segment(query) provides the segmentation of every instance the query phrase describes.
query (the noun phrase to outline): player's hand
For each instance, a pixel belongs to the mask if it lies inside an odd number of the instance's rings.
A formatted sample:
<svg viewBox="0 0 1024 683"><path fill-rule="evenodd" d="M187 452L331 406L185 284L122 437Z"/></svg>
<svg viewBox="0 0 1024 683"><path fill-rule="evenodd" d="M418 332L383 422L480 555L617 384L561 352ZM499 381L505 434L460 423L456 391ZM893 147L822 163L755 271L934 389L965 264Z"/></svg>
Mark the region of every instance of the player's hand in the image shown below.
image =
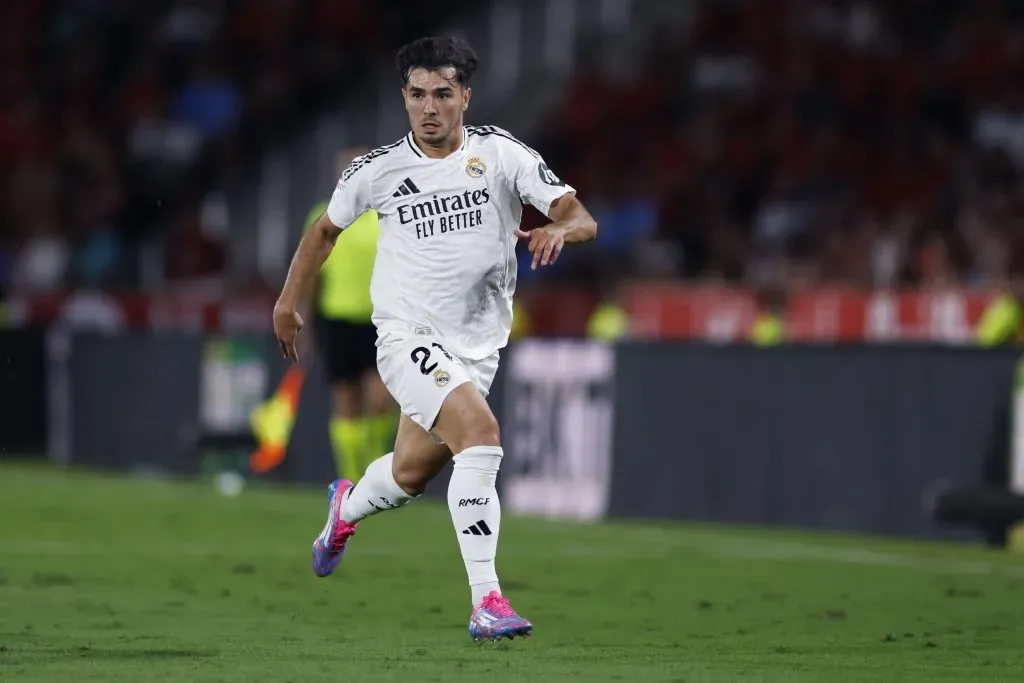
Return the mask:
<svg viewBox="0 0 1024 683"><path fill-rule="evenodd" d="M297 337L303 326L302 318L294 308L274 306L273 321L274 333L284 356L295 363L299 363L299 357L297 345Z"/></svg>
<svg viewBox="0 0 1024 683"><path fill-rule="evenodd" d="M549 226L536 228L528 232L516 228L516 236L529 242L528 248L533 257L531 269L535 271L538 265L545 266L554 264L557 260L564 245L564 231L557 227Z"/></svg>

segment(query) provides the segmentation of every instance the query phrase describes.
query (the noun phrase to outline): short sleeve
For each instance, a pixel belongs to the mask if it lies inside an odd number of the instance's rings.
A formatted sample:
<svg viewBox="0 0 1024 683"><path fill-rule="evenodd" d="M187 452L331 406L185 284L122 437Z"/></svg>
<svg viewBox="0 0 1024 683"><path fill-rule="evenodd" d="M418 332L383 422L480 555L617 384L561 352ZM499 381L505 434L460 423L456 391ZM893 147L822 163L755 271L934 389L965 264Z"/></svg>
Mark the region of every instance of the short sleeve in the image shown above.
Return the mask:
<svg viewBox="0 0 1024 683"><path fill-rule="evenodd" d="M566 194L575 192L574 188L570 186L553 173L538 153L515 140L510 140L507 144L508 173L514 181L515 192L523 202L532 205L548 217L553 202Z"/></svg>
<svg viewBox="0 0 1024 683"><path fill-rule="evenodd" d="M372 173L370 169L365 167L365 157L358 157L346 168L339 180L326 210L327 216L334 225L343 231L364 213L371 208L371 195L370 183Z"/></svg>

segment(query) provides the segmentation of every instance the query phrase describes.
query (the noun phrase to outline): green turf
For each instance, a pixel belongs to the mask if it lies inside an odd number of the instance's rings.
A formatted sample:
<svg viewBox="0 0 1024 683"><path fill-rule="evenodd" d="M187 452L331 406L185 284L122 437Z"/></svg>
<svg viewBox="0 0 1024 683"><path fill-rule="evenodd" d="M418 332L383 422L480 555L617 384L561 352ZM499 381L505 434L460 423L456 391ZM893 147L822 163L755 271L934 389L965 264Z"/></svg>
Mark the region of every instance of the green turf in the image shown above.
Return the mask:
<svg viewBox="0 0 1024 683"><path fill-rule="evenodd" d="M248 490L236 499L222 498L209 485L145 481L0 464L0 681L236 682L511 681L853 682L1024 681L1024 565L1017 558L970 548L713 527L627 524L594 526L512 519L503 521L500 570L514 606L537 625L531 639L479 645L467 639L468 593L453 531L444 508L424 501L371 519L362 526L341 569L329 579L315 579L309 567L309 545L322 524L325 497L318 490Z"/></svg>

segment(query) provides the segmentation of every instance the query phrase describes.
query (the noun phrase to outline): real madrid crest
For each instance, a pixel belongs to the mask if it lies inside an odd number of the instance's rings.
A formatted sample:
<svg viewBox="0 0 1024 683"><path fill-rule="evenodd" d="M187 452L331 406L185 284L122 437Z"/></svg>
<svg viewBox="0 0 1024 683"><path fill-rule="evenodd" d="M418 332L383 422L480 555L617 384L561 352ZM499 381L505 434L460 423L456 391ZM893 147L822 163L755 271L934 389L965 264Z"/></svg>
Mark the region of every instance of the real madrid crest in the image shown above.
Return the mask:
<svg viewBox="0 0 1024 683"><path fill-rule="evenodd" d="M473 178L479 178L486 174L486 164L478 157L473 156L466 163L466 174Z"/></svg>
<svg viewBox="0 0 1024 683"><path fill-rule="evenodd" d="M450 381L451 377L449 373L443 369L437 369L433 374L434 379L436 386L440 387L444 387Z"/></svg>

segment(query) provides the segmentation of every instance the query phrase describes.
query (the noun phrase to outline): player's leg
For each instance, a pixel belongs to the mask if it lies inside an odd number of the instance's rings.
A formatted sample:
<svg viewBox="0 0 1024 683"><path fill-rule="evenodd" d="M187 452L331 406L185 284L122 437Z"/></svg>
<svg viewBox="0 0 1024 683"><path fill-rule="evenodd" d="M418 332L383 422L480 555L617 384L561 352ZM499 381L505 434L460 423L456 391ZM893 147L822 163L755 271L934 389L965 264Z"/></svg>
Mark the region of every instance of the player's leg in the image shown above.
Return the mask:
<svg viewBox="0 0 1024 683"><path fill-rule="evenodd" d="M328 518L324 528L313 544L313 569L318 576L327 576L336 568L357 525L365 518L382 511L403 506L415 497L450 457L450 451L429 434L424 426L432 424L447 393L460 384L470 381L463 366L446 353L430 367L416 360L427 352L421 346L429 340L391 335L385 335L385 341L377 348L377 363L385 385L401 407L403 415L400 421L394 451L376 459L367 468L358 484L345 480L334 481L329 488L329 505Z"/></svg>
<svg viewBox="0 0 1024 683"><path fill-rule="evenodd" d="M361 481L343 499L338 512L343 524L352 528L365 518L388 509L401 507L420 494L457 450L448 491L448 502L471 588L473 611L470 623L470 635L476 639L510 637L531 633L532 625L517 614L501 594L495 564L501 518L501 511L495 484L502 454L498 424L484 397L498 365L496 356L482 373L477 366L468 370L458 361L428 367L429 387L413 374L407 383L423 389L410 412L434 427L433 433L448 445L441 444L408 414L401 416L394 452L380 458L370 465ZM431 396L442 402L436 410ZM436 379L446 377L439 386ZM449 374L436 375L439 370Z"/></svg>
<svg viewBox="0 0 1024 683"><path fill-rule="evenodd" d="M404 413L400 416L394 451L378 458L370 464L361 480L344 499L340 512L341 518L347 523L353 525L374 514L403 506L421 494L429 480L435 476L450 458L451 454L447 446L439 443L427 432Z"/></svg>
<svg viewBox="0 0 1024 683"><path fill-rule="evenodd" d="M332 402L332 415L330 420L329 429L338 477L358 481L363 471L361 456L368 440L368 422L361 416L362 390L360 382L346 379L333 381L331 386Z"/></svg>
<svg viewBox="0 0 1024 683"><path fill-rule="evenodd" d="M357 485L347 480L337 480L328 488L329 507L327 523L313 545L313 567L317 576L327 576L336 568L344 553L348 541L355 533L357 525L364 519L380 512L401 507L420 494L421 490L406 490L398 482L396 475L396 455L399 462L440 462L437 472L450 457L450 452L446 446L439 443L406 415L401 415L394 450L376 459L368 465Z"/></svg>
<svg viewBox="0 0 1024 683"><path fill-rule="evenodd" d="M371 324L362 326L361 335L363 339L360 345L361 359L360 383L362 388L363 409L368 425L368 446L364 451L361 463L364 468L382 453L389 451L397 436L398 411L394 400L382 380L376 364L376 328Z"/></svg>
<svg viewBox="0 0 1024 683"><path fill-rule="evenodd" d="M479 390L473 384L465 384L452 392L443 405L434 432L447 443L455 455L448 490L448 504L469 579L474 607L479 606L484 597L493 591L500 592L495 564L501 513L496 487L496 480L502 456L498 423Z"/></svg>
<svg viewBox="0 0 1024 683"><path fill-rule="evenodd" d="M500 508L494 483L502 455L498 424L484 398L497 369L497 356L466 366L433 340L420 338L383 342L377 355L383 381L403 409L395 451L372 462L357 486L341 481L331 496L331 507L326 527L314 545L314 568L321 577L331 572L336 566L357 524L368 516L404 505L423 491L430 480L441 470L453 450L457 452L448 498L473 595L474 610L470 622L470 635L476 639L506 637L529 634L533 626L514 612L500 591L494 564L500 527ZM448 444L443 446L426 430L433 426L433 434Z"/></svg>
<svg viewBox="0 0 1024 683"><path fill-rule="evenodd" d="M360 420L361 388L358 374L353 371L351 340L344 321L320 316L314 328L322 363L331 392L331 409L328 428L337 476L357 480L362 472L358 460L358 453L365 438L365 425Z"/></svg>
<svg viewBox="0 0 1024 683"><path fill-rule="evenodd" d="M489 359L472 364L469 369L474 383L463 384L448 395L441 409L434 428L435 434L446 442L454 454L454 465L448 491L448 504L470 584L473 609L469 627L470 635L475 639L510 637L529 634L532 630L532 624L514 612L506 598L502 596L495 565L501 521L501 509L496 487L496 479L503 454L498 423L485 399L497 368L497 355Z"/></svg>
<svg viewBox="0 0 1024 683"><path fill-rule="evenodd" d="M380 377L375 367L363 374L362 382L363 394L370 427L370 441L374 455L387 451L394 442L397 435L398 413L395 403Z"/></svg>

